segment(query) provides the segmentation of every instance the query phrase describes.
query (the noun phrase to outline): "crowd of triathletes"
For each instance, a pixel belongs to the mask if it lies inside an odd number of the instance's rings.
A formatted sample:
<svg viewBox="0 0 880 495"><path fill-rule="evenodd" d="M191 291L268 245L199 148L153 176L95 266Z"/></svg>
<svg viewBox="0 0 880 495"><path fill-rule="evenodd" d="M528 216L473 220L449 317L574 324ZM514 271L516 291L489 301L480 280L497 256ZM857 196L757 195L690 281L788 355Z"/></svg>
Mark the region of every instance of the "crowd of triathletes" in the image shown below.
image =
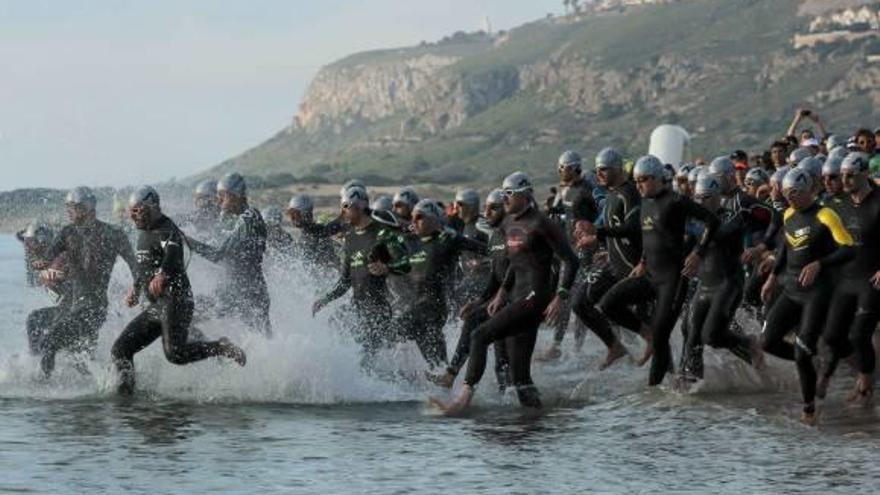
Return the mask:
<svg viewBox="0 0 880 495"><path fill-rule="evenodd" d="M305 194L294 194L286 208L255 209L249 202L245 178L234 172L196 185L194 211L173 220L163 212L159 192L147 185L133 191L124 211L137 231L133 242L123 227L98 220L96 195L84 185L68 192L65 202L70 223L57 230L37 220L17 235L25 243L30 279L57 295L57 304L31 312L27 321L28 343L48 378L61 349L93 355L108 311L107 289L117 256L128 264L133 282L124 302L143 309L120 333L110 350L122 394L135 391L134 355L158 338L169 361L180 365L218 355L246 365L245 352L227 338L209 340L191 324L200 314L239 318L250 329L272 337L264 256L303 264L312 280L338 279L332 288L313 302L313 314L350 292L350 304L338 308L332 321L361 345L363 370L374 373L377 353L400 342L415 342L426 363L425 377L442 388L451 388L462 369L464 382L450 404L430 399L446 415L466 410L486 369L488 348L493 346L496 378L500 389L513 388L524 407L540 407L541 399L531 377L531 361L558 361L565 332L572 325L578 350L591 331L607 349L602 370L630 354L614 328L639 335L646 345L635 359L640 366L650 362L648 384L656 387L673 370L678 384L701 380L703 345L723 349L761 370L767 353L796 364L803 401L802 422L816 424L817 406L840 362L846 363L856 377L847 401L868 402L874 389L875 345L872 340L880 317L880 198L875 181L880 167L880 130L859 129L850 136L829 135L817 115L800 109L785 136L753 157L740 150L673 166L650 154L632 161L613 148L602 149L591 161L566 150L555 163L560 183L542 198L525 172L513 172L484 197L472 189L460 189L451 203L421 197L413 187L402 187L393 195L370 196L367 183L352 179L340 189L338 216L318 223L313 199ZM195 297L188 278L186 248L223 268L223 278L212 297ZM539 327L546 323L555 330L551 345L533 357ZM450 358L443 329L451 321L461 329ZM683 343L678 363L674 363L670 339L679 320ZM760 334L745 332L736 311L760 324ZM797 130L803 120L812 120L816 129Z"/></svg>

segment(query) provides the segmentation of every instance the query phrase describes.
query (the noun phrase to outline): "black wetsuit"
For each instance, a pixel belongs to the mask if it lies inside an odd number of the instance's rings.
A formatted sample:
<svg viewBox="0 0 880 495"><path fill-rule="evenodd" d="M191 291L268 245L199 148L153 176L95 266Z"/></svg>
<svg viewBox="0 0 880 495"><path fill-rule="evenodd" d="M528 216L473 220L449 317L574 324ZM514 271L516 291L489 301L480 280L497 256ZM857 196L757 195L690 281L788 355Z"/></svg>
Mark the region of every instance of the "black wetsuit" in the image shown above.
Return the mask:
<svg viewBox="0 0 880 495"><path fill-rule="evenodd" d="M267 255L273 256L275 260L285 265L289 264L293 260L294 254L294 240L292 235L284 230L280 225L267 226L266 249Z"/></svg>
<svg viewBox="0 0 880 495"><path fill-rule="evenodd" d="M870 280L880 269L880 190L872 185L871 190L861 203L856 204L848 197L832 207L838 213L845 227L852 235L856 249L856 256L841 268L829 309L827 322L822 336L833 353L824 372L830 378L838 360L853 352L857 369L860 373L871 374L875 368L875 350L871 339L880 317L880 291L873 287Z"/></svg>
<svg viewBox="0 0 880 495"><path fill-rule="evenodd" d="M539 325L543 320L543 312L557 292L556 281L552 268L555 257L561 259L561 270L558 278L560 290L569 291L577 275L578 259L572 250L562 229L531 205L517 215L508 215L503 224L503 229L510 264L503 283L509 298L510 303L473 331L465 383L474 387L480 380L485 370L488 347L491 343L513 336L523 336L512 349L508 347L512 382L516 386L520 401L523 405L538 406L540 402L530 374L530 364Z"/></svg>
<svg viewBox="0 0 880 495"><path fill-rule="evenodd" d="M496 227L489 236L488 249L491 270L485 282L483 291L477 299L478 303L462 316L462 325L455 351L447 369L448 374L456 376L467 360L470 352L471 335L474 329L490 318L487 312L488 304L496 294L502 284L509 265L506 249L506 244L503 232ZM496 378L500 389L505 389L509 381L508 376L509 362L507 350L508 344L514 345L513 339L506 339L502 342L495 342L493 346L495 351L495 368Z"/></svg>
<svg viewBox="0 0 880 495"><path fill-rule="evenodd" d="M63 278L57 281L44 281L39 278L39 271L34 270L36 282L45 288L55 301L55 305L34 310L29 313L26 321L29 349L33 355L41 355L43 348L47 329L51 327L55 319L62 315L70 302L70 281ZM64 274L66 254L64 253L54 260L42 259L52 240L41 249L31 252L27 252L27 256L30 261L29 265L37 261L49 262L49 270L59 270Z"/></svg>
<svg viewBox="0 0 880 495"><path fill-rule="evenodd" d="M191 249L212 262L222 264L226 272L226 279L220 289L217 299L218 316L222 317L232 315L238 316L252 329L267 335L271 335L271 326L269 317L270 299L263 272L263 260L266 249L267 229L260 212L255 208L247 207L243 212L235 217L235 221L230 231L224 233L224 237L219 247L199 242L187 237Z"/></svg>
<svg viewBox="0 0 880 495"><path fill-rule="evenodd" d="M446 293L460 253L467 252L486 255L486 244L453 231L440 231L432 235L420 238L418 247L409 254L410 271L408 277L414 292L404 301L407 307L395 319L394 326L402 339L415 341L423 357L432 367L441 365L447 361L446 345L443 333L443 329L448 313Z"/></svg>
<svg viewBox="0 0 880 495"><path fill-rule="evenodd" d="M683 360L685 369L697 377L702 378L702 345L708 345L715 348L727 348L740 358L750 362L750 340L731 331L731 324L743 293L744 272L740 260L743 250L743 241L748 230L747 211L742 210L735 212L722 207L716 212L716 216L721 220L721 224L707 250L698 274L699 283L688 314L689 326L685 355L690 358Z"/></svg>
<svg viewBox="0 0 880 495"><path fill-rule="evenodd" d="M773 250L778 244L779 234L782 227L782 214L770 205L747 193L741 189L736 188L731 195L723 197L721 206L725 209L740 216L745 225L744 239L748 248L763 243L768 250ZM762 260L754 260L752 264L746 266L746 272L743 297L748 305L755 307L761 306L760 292L767 275L763 275L758 272L757 268Z"/></svg>
<svg viewBox="0 0 880 495"><path fill-rule="evenodd" d="M815 398L817 378L812 359L817 349L817 343L825 325L829 303L834 287L834 269L850 260L855 254L852 237L832 209L814 203L800 211L788 207L784 215L784 228L785 241L780 245L774 270L775 274L784 276L782 292L769 311L763 330L762 345L766 351L781 358L796 361L804 403L812 404ZM798 279L803 268L816 260L821 264L821 269L813 284L807 287L800 286ZM786 342L784 337L793 328L797 328L796 346Z"/></svg>
<svg viewBox="0 0 880 495"><path fill-rule="evenodd" d="M304 223L300 229L301 236L297 245L297 251L302 253L302 258L306 265L314 269L316 273L326 276L326 270L338 267L339 258L334 247L331 237L345 231L347 225L337 220L326 224L321 224L312 222Z"/></svg>
<svg viewBox="0 0 880 495"><path fill-rule="evenodd" d="M642 243L640 225L640 209L641 199L636 187L628 181L607 193L603 217L603 224L597 228L597 236L600 242L604 242L608 255L608 262L594 265L590 268L585 277L585 281L573 295L573 310L583 324L594 332L609 349L617 341L608 319L596 306L608 290L621 280L627 277L642 257Z"/></svg>
<svg viewBox="0 0 880 495"><path fill-rule="evenodd" d="M549 211L550 217L561 225L566 233L569 244L574 247L574 230L577 222L582 220L594 223L601 212L592 194L593 186L590 182L583 178L579 178L570 185L560 184ZM558 344L562 342L568 329L573 300L565 302L562 316L557 320L554 335L554 341ZM580 266L576 283L577 290L582 290L585 283L588 271L592 264L592 257L595 251L578 252ZM582 343L585 336L585 327L577 321L575 331L576 342Z"/></svg>
<svg viewBox="0 0 880 495"><path fill-rule="evenodd" d="M97 347L98 333L106 318L108 305L107 290L116 259L120 257L128 264L134 280L137 272L137 261L128 239L123 231L117 227L97 220L89 226L69 225L63 228L46 253L46 260L53 260L63 254L65 258L65 270L69 293L60 307L61 311L52 319L50 325L39 338L42 355L41 366L46 376L54 370L55 354L61 349L83 350L93 353Z"/></svg>
<svg viewBox="0 0 880 495"><path fill-rule="evenodd" d="M363 365L369 365L379 348L393 341L394 334L391 330L391 310L388 299L387 276L373 276L368 269L369 264L376 261L384 263L389 269L390 274L401 275L408 273L410 269L407 248L401 235L398 231L372 220L365 228L349 228L343 243L340 277L335 287L321 299L326 304L342 296L351 288L353 292L352 299L355 320L352 332L364 351Z"/></svg>
<svg viewBox="0 0 880 495"><path fill-rule="evenodd" d="M479 295L491 270L489 260L485 255L475 251L461 252L456 268L457 281L454 285L453 298L453 312ZM461 233L463 237L483 245L487 244L489 236L479 227L476 219L464 224Z"/></svg>
<svg viewBox="0 0 880 495"><path fill-rule="evenodd" d="M128 324L113 344L111 356L120 376L119 393L129 394L134 391L135 379L133 358L135 354L148 346L158 338L162 338L164 354L169 362L181 365L220 355L221 345L217 342L187 342L193 314L193 297L185 266L182 234L172 220L162 214L148 229L139 232L137 244L138 275L136 279L135 288L139 296L148 298L148 307ZM158 299L149 294L148 286L153 277L161 272L166 278L164 291Z"/></svg>
<svg viewBox="0 0 880 495"><path fill-rule="evenodd" d="M637 333L642 323L629 307L633 301L657 300L650 327L653 353L649 378L649 385L659 385L673 364L669 339L678 317L688 285L681 275L686 253L686 225L689 217L702 222L705 226L702 236L694 249L698 255L704 254L718 227L718 220L712 213L698 205L686 196L665 189L653 198L642 198L640 217L643 248L643 260L646 264L646 276L622 280L609 290L600 302L600 309L615 322Z"/></svg>

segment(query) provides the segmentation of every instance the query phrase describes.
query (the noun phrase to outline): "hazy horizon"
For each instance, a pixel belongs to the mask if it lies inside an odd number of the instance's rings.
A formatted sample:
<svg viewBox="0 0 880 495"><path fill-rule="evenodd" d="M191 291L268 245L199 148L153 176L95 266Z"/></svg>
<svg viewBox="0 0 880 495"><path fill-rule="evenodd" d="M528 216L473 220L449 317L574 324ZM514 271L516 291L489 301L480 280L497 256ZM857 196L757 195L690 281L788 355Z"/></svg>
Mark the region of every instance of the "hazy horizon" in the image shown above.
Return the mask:
<svg viewBox="0 0 880 495"><path fill-rule="evenodd" d="M458 30L475 31L487 16L495 29L506 29L563 9L560 1L453 0L449 2L400 3L389 0L307 2L257 1L246 5L229 1L159 2L123 5L108 1L86 2L0 1L0 107L0 170L0 191L26 187L118 186L182 178L214 165L261 142L289 124L307 84L320 67L354 52L434 41Z"/></svg>

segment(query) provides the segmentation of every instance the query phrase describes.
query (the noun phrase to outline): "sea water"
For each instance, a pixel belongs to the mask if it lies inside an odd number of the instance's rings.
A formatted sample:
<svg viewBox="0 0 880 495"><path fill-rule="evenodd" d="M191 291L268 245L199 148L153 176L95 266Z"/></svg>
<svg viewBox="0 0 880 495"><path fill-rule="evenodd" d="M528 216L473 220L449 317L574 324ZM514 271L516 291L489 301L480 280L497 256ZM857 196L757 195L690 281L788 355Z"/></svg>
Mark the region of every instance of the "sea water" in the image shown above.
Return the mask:
<svg viewBox="0 0 880 495"><path fill-rule="evenodd" d="M424 365L411 343L384 352L381 360L388 373L383 379L363 374L359 366L358 349L344 328L328 323L332 310L313 319L309 307L316 294L332 283L332 274L315 280L304 269L268 269L275 337L270 340L251 334L235 321L204 321L199 326L210 339L226 335L243 346L249 357L245 369L215 358L183 367L167 363L157 343L136 356L138 391L133 399L118 398L108 352L114 338L137 312L120 303L130 278L123 264L117 264L111 285L109 318L101 330L98 353L85 376L74 367L76 356L59 355L57 371L48 381L40 379L39 362L27 352L25 321L29 311L53 303L41 289L26 287L22 247L12 236L0 236L0 487L0 492L35 493L622 493L852 493L876 490L880 472L880 418L874 408L847 408L843 397L852 377L843 365L816 429L799 425L797 383L793 365L772 359L767 373L759 374L724 353L706 351L706 382L686 393L667 387L647 389L646 370L625 359L603 373L596 370L604 353L598 340L589 335L583 352L576 352L570 335L560 363L534 366L533 374L546 406L540 411L520 410L513 393L499 394L490 370L481 384L473 410L463 418L437 418L425 403L428 396L450 397L421 378ZM194 258L189 267L196 293L208 295L219 280L216 267ZM454 323L445 328L450 349L458 336ZM639 341L623 336L635 355L641 352ZM538 349L547 344L552 331L541 332Z"/></svg>

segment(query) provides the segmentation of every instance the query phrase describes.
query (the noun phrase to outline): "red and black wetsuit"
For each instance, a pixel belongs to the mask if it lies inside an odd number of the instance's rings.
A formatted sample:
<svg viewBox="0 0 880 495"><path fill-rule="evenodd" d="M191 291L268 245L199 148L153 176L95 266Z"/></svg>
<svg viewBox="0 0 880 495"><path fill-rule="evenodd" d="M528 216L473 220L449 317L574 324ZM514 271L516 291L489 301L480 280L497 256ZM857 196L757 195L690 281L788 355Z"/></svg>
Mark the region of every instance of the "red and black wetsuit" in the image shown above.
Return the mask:
<svg viewBox="0 0 880 495"><path fill-rule="evenodd" d="M530 405L540 405L530 374L530 363L538 328L543 319L543 312L556 293L557 288L552 268L555 258L560 259L559 289L567 292L571 287L577 274L578 258L572 250L562 229L531 205L525 211L506 217L503 227L510 266L507 271L503 286L509 295L510 303L471 333L471 349L465 381L469 385L474 386L479 382L485 370L488 347L491 343L512 336L522 335L525 340L520 341L509 357L513 384L517 386L521 402Z"/></svg>

